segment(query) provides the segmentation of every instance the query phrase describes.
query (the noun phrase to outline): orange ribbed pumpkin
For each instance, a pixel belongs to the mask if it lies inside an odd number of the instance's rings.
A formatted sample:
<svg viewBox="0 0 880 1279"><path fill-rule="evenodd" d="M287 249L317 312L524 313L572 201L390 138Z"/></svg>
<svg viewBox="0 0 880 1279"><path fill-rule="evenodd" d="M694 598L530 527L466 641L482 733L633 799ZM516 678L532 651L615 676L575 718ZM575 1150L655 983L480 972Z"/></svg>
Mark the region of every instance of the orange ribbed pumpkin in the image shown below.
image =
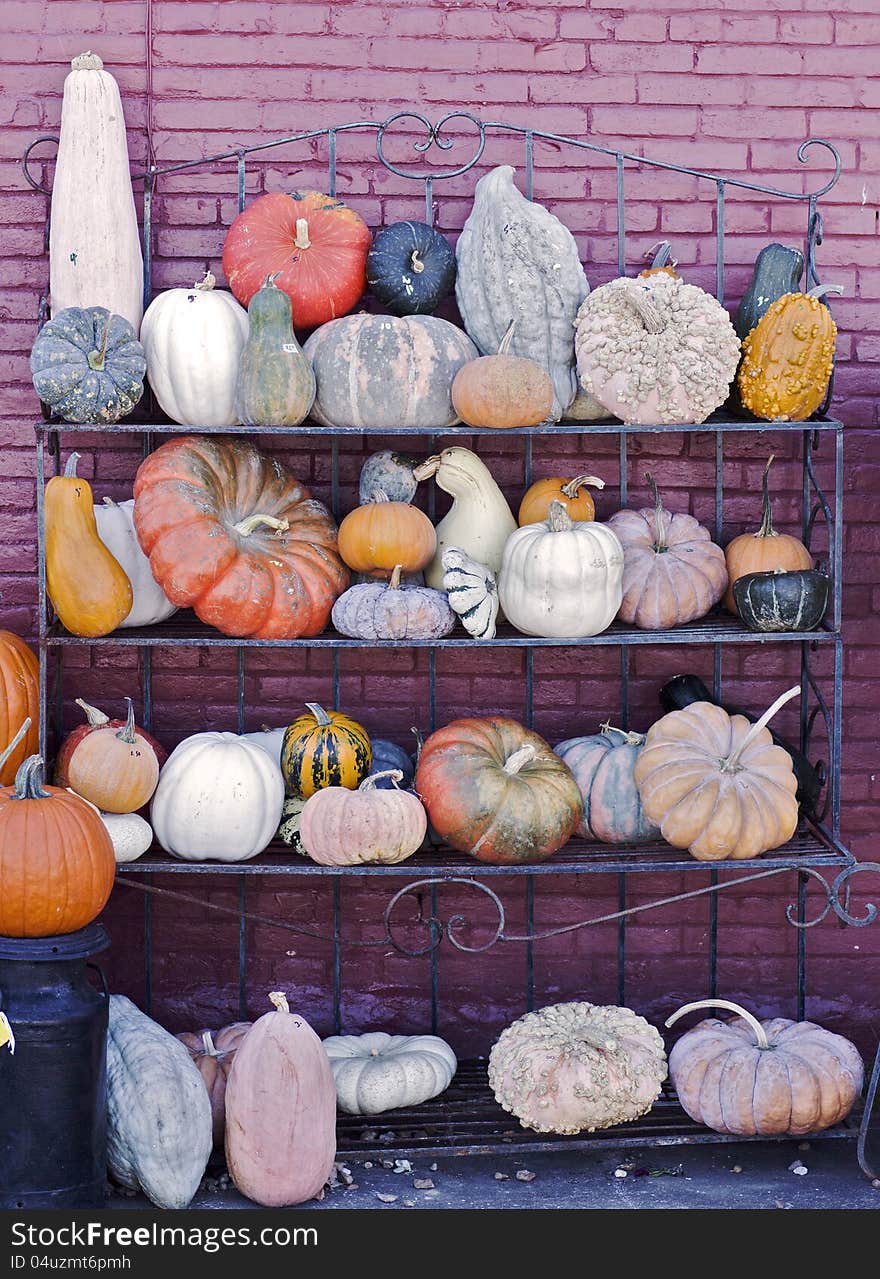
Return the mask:
<svg viewBox="0 0 880 1279"><path fill-rule="evenodd" d="M223 251L223 268L234 296L246 307L269 275L274 275L276 286L291 298L293 324L298 328L312 328L350 312L366 289L366 259L373 238L362 218L338 199L312 190L290 194L272 193L258 197L234 220L227 234Z"/></svg>
<svg viewBox="0 0 880 1279"><path fill-rule="evenodd" d="M755 534L745 533L734 538L728 545L725 551L728 579L728 585L723 598L723 605L731 613L738 615L732 586L741 577L754 573L799 571L813 568L813 560L809 551L799 539L790 535L776 533L772 520L772 509L769 491L769 472L774 458L772 454L767 461L762 480L762 522Z"/></svg>
<svg viewBox="0 0 880 1279"><path fill-rule="evenodd" d="M343 519L339 529L339 551L346 564L355 571L389 579L397 566L404 572L419 572L432 561L437 545L435 529L428 518L422 511L406 502L392 502L378 489L369 503L356 508Z"/></svg>
<svg viewBox="0 0 880 1279"><path fill-rule="evenodd" d="M561 502L572 522L589 522L595 519L595 503L586 486L593 486L600 489L604 488L604 481L592 475L579 475L571 479L557 476L545 477L535 481L526 492L519 507L518 522L520 526L543 522L548 518L552 501Z"/></svg>
<svg viewBox="0 0 880 1279"><path fill-rule="evenodd" d="M0 630L0 752L6 751L25 719L30 719L30 725L24 737L8 756L0 771L0 785L11 785L18 768L26 756L34 753L38 749L39 737L37 725L39 713L39 666L37 657L25 641L10 631Z"/></svg>

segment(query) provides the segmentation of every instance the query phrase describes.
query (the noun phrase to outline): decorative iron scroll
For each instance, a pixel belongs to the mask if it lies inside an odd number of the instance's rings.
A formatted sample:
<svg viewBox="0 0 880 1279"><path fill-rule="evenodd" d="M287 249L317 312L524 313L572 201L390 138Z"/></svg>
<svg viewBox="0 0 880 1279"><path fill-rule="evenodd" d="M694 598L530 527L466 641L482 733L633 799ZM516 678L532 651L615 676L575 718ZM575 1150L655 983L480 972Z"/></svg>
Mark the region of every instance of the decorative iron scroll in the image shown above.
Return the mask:
<svg viewBox="0 0 880 1279"><path fill-rule="evenodd" d="M792 903L786 909L786 917L789 923L798 928L812 928L823 922L832 910L843 925L860 928L868 926L878 918L878 908L872 903L865 903L863 916L854 916L849 909L851 879L856 875L867 871L880 873L880 862L856 862L843 868L830 885L822 874L814 868L806 867L799 868L799 873L808 876L819 883L825 896L825 903L817 917L808 921L799 921L796 917L798 908Z"/></svg>

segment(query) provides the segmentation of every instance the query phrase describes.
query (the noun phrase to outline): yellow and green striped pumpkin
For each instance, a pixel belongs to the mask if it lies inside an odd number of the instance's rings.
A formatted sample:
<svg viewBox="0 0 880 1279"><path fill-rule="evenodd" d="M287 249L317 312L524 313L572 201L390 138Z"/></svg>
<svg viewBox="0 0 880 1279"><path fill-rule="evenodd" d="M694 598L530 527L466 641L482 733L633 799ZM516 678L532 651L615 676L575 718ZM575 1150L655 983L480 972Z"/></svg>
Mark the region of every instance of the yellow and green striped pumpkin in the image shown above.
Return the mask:
<svg viewBox="0 0 880 1279"><path fill-rule="evenodd" d="M281 753L281 766L288 794L307 798L319 790L332 785L356 789L369 773L372 762L372 749L367 731L353 719L338 711L326 712L319 704L306 704L308 713L298 716L285 731Z"/></svg>

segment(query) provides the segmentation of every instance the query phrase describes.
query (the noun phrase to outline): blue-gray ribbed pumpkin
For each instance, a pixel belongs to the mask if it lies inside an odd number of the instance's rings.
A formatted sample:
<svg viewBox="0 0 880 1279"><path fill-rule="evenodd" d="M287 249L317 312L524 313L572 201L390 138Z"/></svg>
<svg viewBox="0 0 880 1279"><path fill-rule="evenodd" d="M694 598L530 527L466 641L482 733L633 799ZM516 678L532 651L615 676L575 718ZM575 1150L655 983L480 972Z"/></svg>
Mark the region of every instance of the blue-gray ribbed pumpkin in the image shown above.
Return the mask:
<svg viewBox="0 0 880 1279"><path fill-rule="evenodd" d="M584 839L616 844L637 843L659 838L659 830L645 815L633 774L636 762L645 740L644 735L624 731L606 723L598 734L569 739L558 744L554 749L573 773L583 799L583 816L576 832Z"/></svg>
<svg viewBox="0 0 880 1279"><path fill-rule="evenodd" d="M61 311L42 327L33 345L30 362L33 383L39 397L55 414L67 421L83 424L112 424L129 414L142 397L146 364L144 351L130 322L102 307L79 308L73 307Z"/></svg>
<svg viewBox="0 0 880 1279"><path fill-rule="evenodd" d="M371 738L372 752L372 760L371 775L393 769L400 770L404 775L398 785L401 789L410 790L413 785L415 768L412 759L403 748L388 740ZM392 789L394 784L390 777L385 777L375 783L378 789Z"/></svg>
<svg viewBox="0 0 880 1279"><path fill-rule="evenodd" d="M376 234L366 261L367 284L374 295L392 314L400 316L432 313L454 287L456 270L455 254L449 243L441 234L425 223L406 221L390 225Z"/></svg>

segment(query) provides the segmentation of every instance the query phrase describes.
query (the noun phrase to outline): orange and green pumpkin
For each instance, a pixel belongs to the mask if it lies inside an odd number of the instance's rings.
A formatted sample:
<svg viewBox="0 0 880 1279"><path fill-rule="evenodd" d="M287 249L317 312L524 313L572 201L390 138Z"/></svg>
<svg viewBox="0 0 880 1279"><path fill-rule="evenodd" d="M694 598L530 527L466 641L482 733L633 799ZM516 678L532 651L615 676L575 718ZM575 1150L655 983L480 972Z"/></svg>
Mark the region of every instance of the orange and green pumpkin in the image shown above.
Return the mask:
<svg viewBox="0 0 880 1279"><path fill-rule="evenodd" d="M352 718L338 711L326 712L318 703L307 703L307 713L299 716L286 728L281 751L281 767L285 780L288 795L298 795L307 798L322 788L334 786L356 789L369 774L372 764L372 751L369 736L365 729Z"/></svg>

